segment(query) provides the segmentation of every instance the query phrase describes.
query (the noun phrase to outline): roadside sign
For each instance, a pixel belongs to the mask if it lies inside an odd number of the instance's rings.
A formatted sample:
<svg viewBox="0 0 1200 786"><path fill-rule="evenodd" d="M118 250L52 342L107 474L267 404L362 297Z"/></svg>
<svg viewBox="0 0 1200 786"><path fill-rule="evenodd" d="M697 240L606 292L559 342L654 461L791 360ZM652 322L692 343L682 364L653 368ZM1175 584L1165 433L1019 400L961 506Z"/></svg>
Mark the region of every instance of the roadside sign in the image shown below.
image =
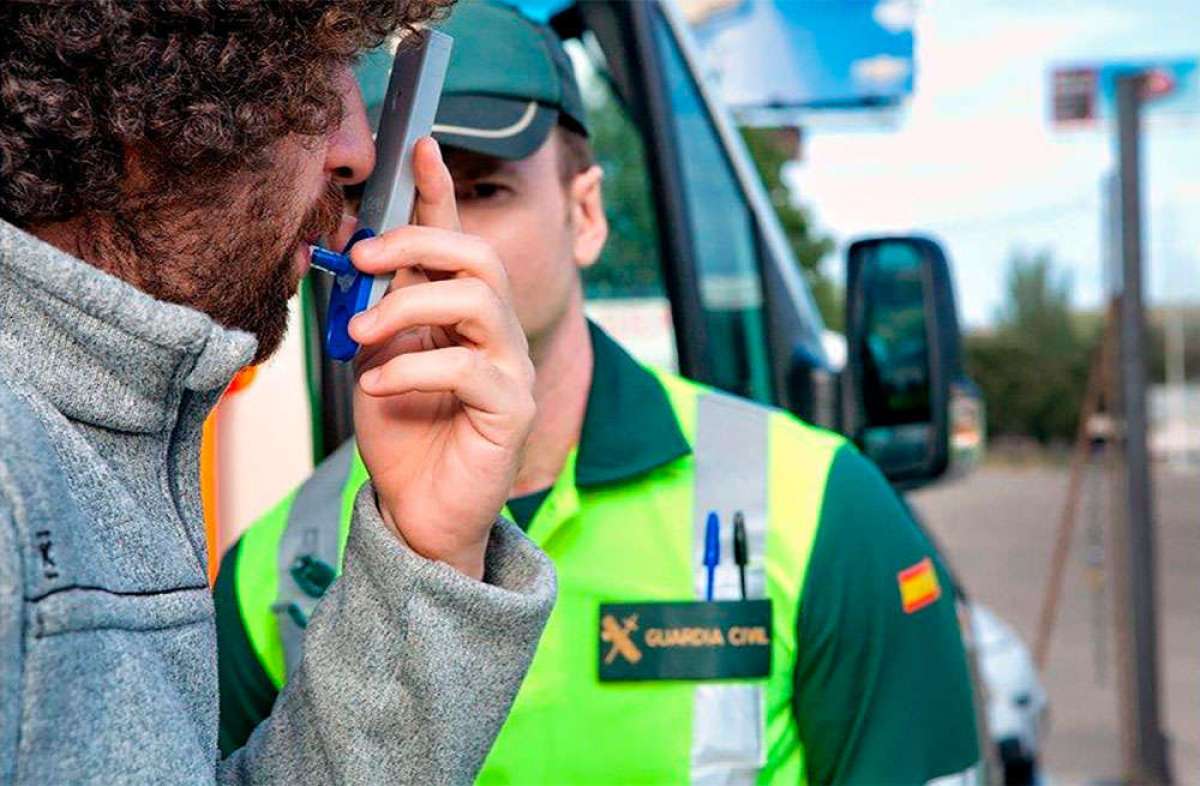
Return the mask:
<svg viewBox="0 0 1200 786"><path fill-rule="evenodd" d="M826 2L796 2L792 0L681 0L680 4L692 29L702 57L704 72L743 124L775 126L807 125L824 115L852 116L891 115L910 98L914 86L913 26L917 11L916 0L830 0Z"/></svg>
<svg viewBox="0 0 1200 786"><path fill-rule="evenodd" d="M1101 63L1061 65L1051 69L1051 120L1060 129L1104 127L1115 118L1117 76L1141 72L1147 73L1144 113L1149 117L1200 117L1200 61L1194 58L1116 61Z"/></svg>

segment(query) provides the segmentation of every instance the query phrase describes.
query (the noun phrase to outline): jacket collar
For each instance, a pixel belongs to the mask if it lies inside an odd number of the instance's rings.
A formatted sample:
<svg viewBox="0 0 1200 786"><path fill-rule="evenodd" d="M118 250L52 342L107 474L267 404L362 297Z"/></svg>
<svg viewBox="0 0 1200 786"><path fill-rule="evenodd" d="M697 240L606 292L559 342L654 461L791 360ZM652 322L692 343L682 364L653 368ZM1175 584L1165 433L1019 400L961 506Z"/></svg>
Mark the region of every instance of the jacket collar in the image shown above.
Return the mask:
<svg viewBox="0 0 1200 786"><path fill-rule="evenodd" d="M186 392L218 394L240 368L251 360L256 345L253 336L220 327L207 316L187 307L158 301L133 287L0 220L0 371L39 393L67 418L116 431L140 433L162 432L173 428ZM217 396L199 396L210 404Z"/></svg>
<svg viewBox="0 0 1200 786"><path fill-rule="evenodd" d="M594 357L592 380L578 448L575 470L575 484L585 488L630 480L690 453L691 448L683 434L666 391L653 373L640 364L598 326L588 322Z"/></svg>

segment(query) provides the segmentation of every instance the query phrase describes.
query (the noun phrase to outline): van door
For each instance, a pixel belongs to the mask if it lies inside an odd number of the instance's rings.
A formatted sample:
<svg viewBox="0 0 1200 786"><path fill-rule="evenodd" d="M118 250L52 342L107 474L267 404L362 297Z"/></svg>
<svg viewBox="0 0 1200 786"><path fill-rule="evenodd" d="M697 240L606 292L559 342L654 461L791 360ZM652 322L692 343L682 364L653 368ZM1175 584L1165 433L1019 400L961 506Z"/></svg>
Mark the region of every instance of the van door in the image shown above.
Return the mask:
<svg viewBox="0 0 1200 786"><path fill-rule="evenodd" d="M791 381L795 357L804 357L811 366L824 367L825 358L820 339L823 324L744 145L726 109L709 94L698 72L689 30L671 2L615 3L582 3L576 6L582 29L591 30L650 155L649 160L666 288L670 298L681 373L716 387L766 403L785 406L814 421L833 425L836 397L829 395L821 417L795 395L796 386Z"/></svg>

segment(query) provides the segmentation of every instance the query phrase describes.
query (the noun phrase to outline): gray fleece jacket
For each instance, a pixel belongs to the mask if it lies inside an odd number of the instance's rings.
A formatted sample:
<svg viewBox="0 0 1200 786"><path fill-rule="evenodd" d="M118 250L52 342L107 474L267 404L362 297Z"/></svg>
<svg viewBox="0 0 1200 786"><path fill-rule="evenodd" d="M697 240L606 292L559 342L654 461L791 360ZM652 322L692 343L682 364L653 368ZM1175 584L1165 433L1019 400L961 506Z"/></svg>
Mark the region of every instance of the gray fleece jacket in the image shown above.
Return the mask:
<svg viewBox="0 0 1200 786"><path fill-rule="evenodd" d="M499 521L493 531L482 584L411 552L383 525L369 483L359 494L342 578L331 588L307 628L305 660L245 749L218 761L216 642L199 497L198 450L202 421L238 368L251 359L255 344L249 335L223 330L197 311L160 302L0 221L0 783L468 783L478 770L511 705L554 599L553 570L548 560L513 526Z"/></svg>

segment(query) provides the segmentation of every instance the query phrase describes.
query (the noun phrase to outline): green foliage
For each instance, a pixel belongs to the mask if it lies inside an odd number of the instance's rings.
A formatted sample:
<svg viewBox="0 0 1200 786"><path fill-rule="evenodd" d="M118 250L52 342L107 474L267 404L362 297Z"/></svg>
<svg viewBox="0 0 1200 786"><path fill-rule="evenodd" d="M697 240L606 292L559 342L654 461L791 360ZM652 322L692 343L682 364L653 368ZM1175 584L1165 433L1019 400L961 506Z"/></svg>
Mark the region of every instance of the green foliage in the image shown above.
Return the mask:
<svg viewBox="0 0 1200 786"><path fill-rule="evenodd" d="M594 153L605 174L604 197L610 233L601 260L584 272L585 290L589 298L663 296L659 241L641 137L616 100L606 91L604 99L589 106L588 119Z"/></svg>
<svg viewBox="0 0 1200 786"><path fill-rule="evenodd" d="M585 291L589 298L663 296L659 240L643 141L621 105L607 88L597 85L589 95L588 118L594 154L605 172L604 191L610 235L600 262L584 272ZM773 129L743 129L744 136L799 265L828 327L840 330L843 323L842 292L822 271L821 261L835 247L831 239L814 231L808 211L795 206L782 179L782 170L792 153L778 143L778 136Z"/></svg>
<svg viewBox="0 0 1200 786"><path fill-rule="evenodd" d="M808 210L794 204L791 193L782 180L782 169L794 156L789 144L782 143L779 129L763 128L743 128L742 133L787 238L827 326L835 330L841 330L844 322L843 299L840 289L822 271L822 260L835 248L832 239L815 231Z"/></svg>
<svg viewBox="0 0 1200 786"><path fill-rule="evenodd" d="M1074 438L1089 370L1100 327L1098 320L1082 320L1070 310L1070 275L1058 272L1048 251L1031 255L1017 253L1011 258L1007 281L1007 298L998 315L995 330L978 332L965 338L966 370L983 391L987 407L989 433L998 436L1028 436L1044 444Z"/></svg>

